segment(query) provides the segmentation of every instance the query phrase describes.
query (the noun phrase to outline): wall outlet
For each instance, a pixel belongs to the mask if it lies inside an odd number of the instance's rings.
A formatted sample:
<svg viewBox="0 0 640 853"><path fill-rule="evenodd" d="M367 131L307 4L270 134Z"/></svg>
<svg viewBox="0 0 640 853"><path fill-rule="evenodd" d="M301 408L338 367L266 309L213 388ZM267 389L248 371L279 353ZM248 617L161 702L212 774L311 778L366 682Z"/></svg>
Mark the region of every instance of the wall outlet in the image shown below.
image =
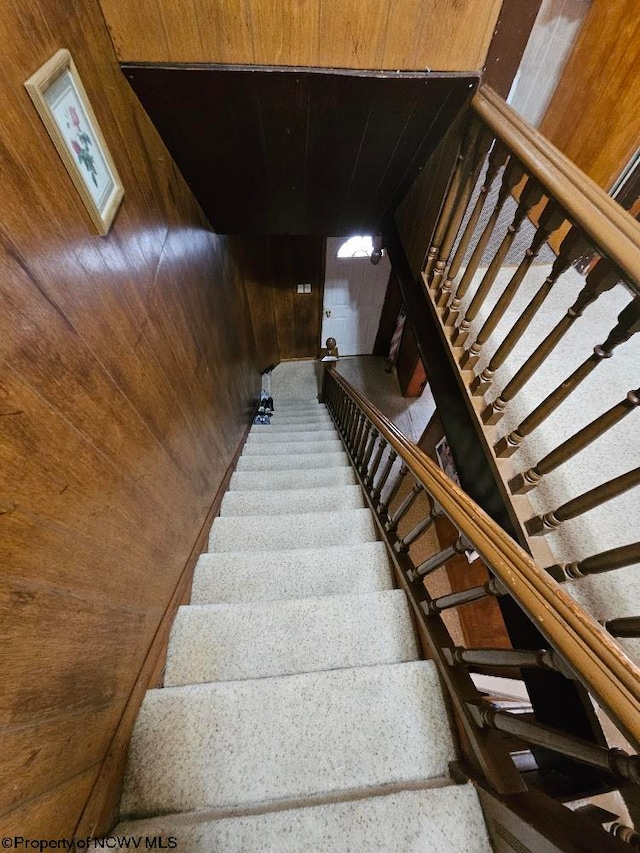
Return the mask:
<svg viewBox="0 0 640 853"><path fill-rule="evenodd" d="M312 292L312 288L311 283L306 283L302 284L297 284L297 294L307 294Z"/></svg>

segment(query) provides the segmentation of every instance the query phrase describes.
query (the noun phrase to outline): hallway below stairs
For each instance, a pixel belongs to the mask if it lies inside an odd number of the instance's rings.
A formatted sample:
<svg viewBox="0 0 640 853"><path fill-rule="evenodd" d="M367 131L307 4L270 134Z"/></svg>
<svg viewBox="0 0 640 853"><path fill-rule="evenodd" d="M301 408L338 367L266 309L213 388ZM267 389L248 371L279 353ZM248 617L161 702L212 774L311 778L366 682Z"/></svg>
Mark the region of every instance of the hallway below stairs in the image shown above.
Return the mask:
<svg viewBox="0 0 640 853"><path fill-rule="evenodd" d="M378 540L374 520L326 407L319 403L311 381L274 391L275 411L270 425L253 425L210 535L208 553L202 555L196 567L190 605L180 608L171 633L163 688L147 691L133 734L121 805L121 821L112 835L175 837L178 851L301 853L305 851L369 852L453 850L480 853L491 850L474 786L455 784L449 775L449 763L457 758L454 737L435 665L420 658L405 593L394 588L385 544Z"/></svg>

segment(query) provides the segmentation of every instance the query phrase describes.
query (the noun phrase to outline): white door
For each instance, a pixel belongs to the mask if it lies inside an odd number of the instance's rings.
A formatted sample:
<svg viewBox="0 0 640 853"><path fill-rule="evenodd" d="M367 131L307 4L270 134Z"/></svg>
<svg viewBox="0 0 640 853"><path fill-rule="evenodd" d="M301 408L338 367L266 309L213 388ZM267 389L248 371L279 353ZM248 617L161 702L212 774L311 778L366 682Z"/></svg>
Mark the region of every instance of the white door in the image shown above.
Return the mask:
<svg viewBox="0 0 640 853"><path fill-rule="evenodd" d="M322 347L329 336L336 339L340 355L372 354L391 269L386 253L378 265L373 266L368 257L337 258L338 250L345 242L345 238L328 237L327 241L322 330Z"/></svg>

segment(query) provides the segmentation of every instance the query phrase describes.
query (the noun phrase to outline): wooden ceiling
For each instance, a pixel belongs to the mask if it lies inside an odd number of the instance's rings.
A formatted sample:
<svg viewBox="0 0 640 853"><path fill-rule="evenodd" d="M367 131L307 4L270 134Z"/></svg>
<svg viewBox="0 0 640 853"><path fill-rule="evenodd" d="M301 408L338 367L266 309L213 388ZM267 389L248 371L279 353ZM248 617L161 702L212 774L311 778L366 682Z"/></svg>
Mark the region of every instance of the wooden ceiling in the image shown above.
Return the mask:
<svg viewBox="0 0 640 853"><path fill-rule="evenodd" d="M226 233L333 235L379 230L401 200L436 145L475 90L478 77L466 74L329 72L305 69L204 66L173 67L126 65L123 70L216 231Z"/></svg>

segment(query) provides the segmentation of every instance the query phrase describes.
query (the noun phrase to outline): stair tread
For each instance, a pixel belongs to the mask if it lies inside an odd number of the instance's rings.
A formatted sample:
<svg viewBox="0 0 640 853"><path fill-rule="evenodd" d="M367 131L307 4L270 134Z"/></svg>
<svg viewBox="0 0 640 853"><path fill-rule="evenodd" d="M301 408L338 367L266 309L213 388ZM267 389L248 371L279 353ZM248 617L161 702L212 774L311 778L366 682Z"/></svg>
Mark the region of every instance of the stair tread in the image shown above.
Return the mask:
<svg viewBox="0 0 640 853"><path fill-rule="evenodd" d="M349 594L359 594L392 588L390 569L385 545L381 542L372 542L349 546L336 546L320 549L290 549L278 551L264 551L261 556L248 551L202 554L195 568L191 604L203 604L223 602L274 601L295 598Z"/></svg>
<svg viewBox="0 0 640 853"><path fill-rule="evenodd" d="M271 489L266 493L253 490L227 492L221 503L220 516L288 514L299 512L326 511L360 508L364 507L364 499L360 485L346 485L334 487L316 487L304 489Z"/></svg>
<svg viewBox="0 0 640 853"><path fill-rule="evenodd" d="M336 468L349 466L349 459L346 452L319 453L291 453L286 455L270 456L240 456L236 470L241 471L252 470L267 471L288 470L296 468L302 469L311 467L324 468Z"/></svg>
<svg viewBox="0 0 640 853"><path fill-rule="evenodd" d="M273 435L281 435L285 436L294 435L301 433L315 432L329 435L337 434L334 424L330 422L322 423L304 422L285 424L279 424L274 421L269 425L254 424L251 429L250 435L258 435L262 436Z"/></svg>
<svg viewBox="0 0 640 853"><path fill-rule="evenodd" d="M320 424L330 424L334 427L333 419L328 413L322 412L299 412L288 414L281 412L276 412L272 417L271 425L278 424L297 424L301 423Z"/></svg>
<svg viewBox="0 0 640 853"><path fill-rule="evenodd" d="M261 491L274 489L279 490L294 488L303 488L326 487L357 484L355 474L350 466L325 469L319 468L303 469L291 469L282 471L272 470L267 478L261 471L235 471L230 482L229 491Z"/></svg>
<svg viewBox="0 0 640 853"><path fill-rule="evenodd" d="M281 601L196 606L192 605L179 608L171 633L164 681L165 687L216 681L229 681L408 661L417 659L417 649L406 596L400 589L359 595L335 596Z"/></svg>
<svg viewBox="0 0 640 853"><path fill-rule="evenodd" d="M121 805L122 816L138 816L211 807L240 807L389 784L399 784L447 777L448 762L456 757L437 673L433 662L417 661L407 663L327 671L260 679L149 690L145 696L132 737Z"/></svg>
<svg viewBox="0 0 640 853"><path fill-rule="evenodd" d="M194 853L302 853L404 853L410 851L437 853L448 850L464 853L488 853L492 851L477 793L471 784L400 792L387 795L241 817L227 817L217 820L190 814L176 814L118 825L112 835L138 837L175 836L183 847Z"/></svg>
<svg viewBox="0 0 640 853"><path fill-rule="evenodd" d="M263 427L256 425L250 431L247 440L246 446L251 444L280 443L286 442L301 443L329 440L340 437L338 432L334 427L323 428L319 430L314 430L290 432L283 433L276 431L271 432L272 427Z"/></svg>
<svg viewBox="0 0 640 853"><path fill-rule="evenodd" d="M291 455L292 451L292 446L288 439L280 442L258 443L245 444L242 454L243 457L250 456L287 455ZM306 454L343 452L344 448L342 441L338 438L332 438L325 440L306 441L300 450Z"/></svg>
<svg viewBox="0 0 640 853"><path fill-rule="evenodd" d="M372 515L367 508L292 514L219 517L214 520L209 539L209 551L257 551L305 547L322 547L328 544L354 544L358 542L376 541L376 533Z"/></svg>

